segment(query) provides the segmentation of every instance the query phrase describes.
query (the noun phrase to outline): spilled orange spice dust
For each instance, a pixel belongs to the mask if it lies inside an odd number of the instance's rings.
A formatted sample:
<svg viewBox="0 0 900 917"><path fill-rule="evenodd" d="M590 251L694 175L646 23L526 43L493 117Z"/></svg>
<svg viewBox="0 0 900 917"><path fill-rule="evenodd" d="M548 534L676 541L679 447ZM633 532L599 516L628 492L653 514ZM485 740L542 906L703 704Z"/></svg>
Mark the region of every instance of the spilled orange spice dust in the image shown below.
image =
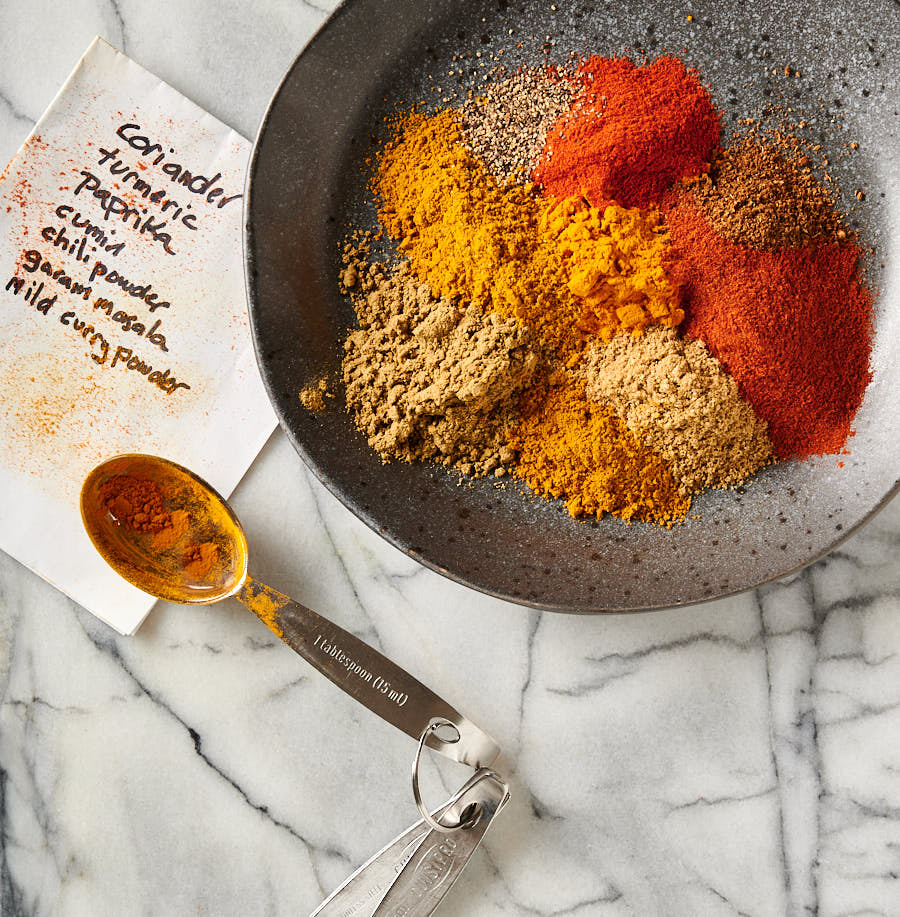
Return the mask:
<svg viewBox="0 0 900 917"><path fill-rule="evenodd" d="M261 619L265 625L279 638L283 638L283 631L277 611L291 601L289 597L269 587L254 580L250 580L241 587L238 596L240 602Z"/></svg>

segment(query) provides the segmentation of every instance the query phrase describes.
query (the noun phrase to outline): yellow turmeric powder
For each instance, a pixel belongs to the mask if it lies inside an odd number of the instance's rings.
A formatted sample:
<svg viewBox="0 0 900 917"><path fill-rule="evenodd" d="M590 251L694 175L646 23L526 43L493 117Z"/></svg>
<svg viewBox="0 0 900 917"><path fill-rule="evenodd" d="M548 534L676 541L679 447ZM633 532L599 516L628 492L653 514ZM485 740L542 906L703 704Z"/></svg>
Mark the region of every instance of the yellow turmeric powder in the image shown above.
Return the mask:
<svg viewBox="0 0 900 917"><path fill-rule="evenodd" d="M613 514L627 521L638 520L668 524L683 519L690 504L689 498L681 496L670 465L635 438L611 410L587 399L584 382L567 378L560 384L534 389L524 397L522 421L512 430L510 445L519 452L519 461L513 472L540 494L566 499L566 508L572 516Z"/></svg>
<svg viewBox="0 0 900 917"><path fill-rule="evenodd" d="M430 116L413 112L400 121L395 138L380 154L372 186L380 198L379 219L390 235L398 239L398 248L409 260L412 272L429 285L434 295L473 303L525 323L545 343L565 354L581 349L583 335L578 326L582 308L567 288L559 247L545 244L539 228L542 206L529 187L514 184L503 190L463 145L461 127L453 111L444 110Z"/></svg>
<svg viewBox="0 0 900 917"><path fill-rule="evenodd" d="M663 264L667 241L658 211L609 205L602 212L591 206L581 197L549 204L542 215L540 223L543 234L557 243L561 253L570 291L584 303L581 328L607 342L621 332L640 335L648 325L656 324L674 328L684 319L684 312L678 306L676 290L666 275Z"/></svg>

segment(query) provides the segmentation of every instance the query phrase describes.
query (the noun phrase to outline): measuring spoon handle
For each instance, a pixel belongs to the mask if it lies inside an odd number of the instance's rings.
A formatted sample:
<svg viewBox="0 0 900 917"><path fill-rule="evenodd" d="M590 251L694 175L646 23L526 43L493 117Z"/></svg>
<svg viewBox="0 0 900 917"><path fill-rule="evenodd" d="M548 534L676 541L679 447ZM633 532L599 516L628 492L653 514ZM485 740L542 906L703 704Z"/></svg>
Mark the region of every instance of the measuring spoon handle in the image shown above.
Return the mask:
<svg viewBox="0 0 900 917"><path fill-rule="evenodd" d="M406 671L349 632L283 594L247 576L235 597L257 615L271 630L315 668L350 695L382 718L418 741L433 718L444 718L454 725L459 734L459 741L447 742L433 732L425 744L450 758L476 768L490 766L501 750L495 741Z"/></svg>

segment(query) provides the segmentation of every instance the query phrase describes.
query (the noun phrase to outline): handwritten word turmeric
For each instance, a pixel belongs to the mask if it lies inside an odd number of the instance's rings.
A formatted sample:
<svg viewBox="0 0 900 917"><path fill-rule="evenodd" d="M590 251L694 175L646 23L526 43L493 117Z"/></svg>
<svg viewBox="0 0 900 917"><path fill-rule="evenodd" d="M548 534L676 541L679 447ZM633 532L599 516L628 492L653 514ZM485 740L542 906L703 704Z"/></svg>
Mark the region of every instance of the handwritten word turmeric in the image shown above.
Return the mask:
<svg viewBox="0 0 900 917"><path fill-rule="evenodd" d="M116 187L130 186L134 192L151 203L159 206L161 214L166 214L171 208L173 212L169 215L172 220L179 222L192 231L196 231L197 213L190 212L192 204L183 205L173 198L165 196L169 193L166 188L154 190L153 186L142 177L139 172L132 169L120 159L116 158L120 152L118 148L110 151L100 147L98 161L101 166L106 165L111 175L117 176ZM211 180L198 175L207 183Z"/></svg>

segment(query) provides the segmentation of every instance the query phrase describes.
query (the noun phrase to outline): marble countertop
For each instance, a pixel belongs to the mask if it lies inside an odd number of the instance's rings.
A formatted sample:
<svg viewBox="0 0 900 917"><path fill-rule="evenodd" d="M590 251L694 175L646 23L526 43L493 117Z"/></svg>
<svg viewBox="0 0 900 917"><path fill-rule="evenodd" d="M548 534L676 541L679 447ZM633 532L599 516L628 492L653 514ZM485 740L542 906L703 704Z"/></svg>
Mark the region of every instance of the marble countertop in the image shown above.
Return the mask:
<svg viewBox="0 0 900 917"><path fill-rule="evenodd" d="M234 503L248 530L259 575L379 647L494 734L505 750L513 798L441 910L442 915L603 915L900 915L900 505L896 502L832 555L785 583L701 607L625 617L583 618L540 614L474 593L420 567L367 529L311 477L282 434L276 432L236 493ZM304 915L366 858L416 818L407 780L413 745L318 676L234 602L202 610L159 605L135 638L120 637L14 562L0 554L0 915L29 915ZM332 5L285 0L246 3L104 0L38 5L8 0L0 10L0 161L9 159L96 32L249 138L283 72ZM466 777L462 768L427 761L426 791L435 804Z"/></svg>

